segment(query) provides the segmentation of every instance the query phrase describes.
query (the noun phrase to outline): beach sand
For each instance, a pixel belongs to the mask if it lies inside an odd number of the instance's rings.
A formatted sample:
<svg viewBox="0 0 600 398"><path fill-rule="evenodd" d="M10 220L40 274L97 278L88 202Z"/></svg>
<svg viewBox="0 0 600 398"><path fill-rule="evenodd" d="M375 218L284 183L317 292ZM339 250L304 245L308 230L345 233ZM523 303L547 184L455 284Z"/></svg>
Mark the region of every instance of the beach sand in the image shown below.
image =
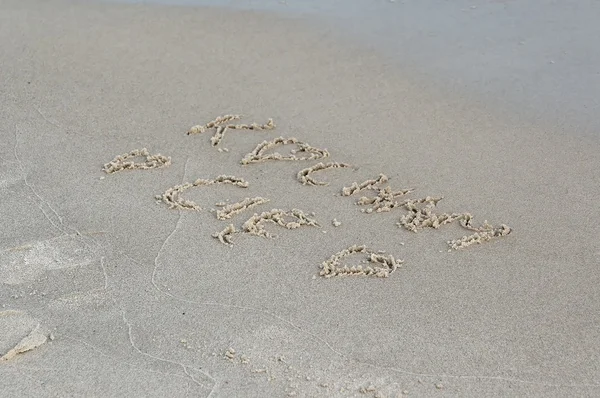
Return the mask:
<svg viewBox="0 0 600 398"><path fill-rule="evenodd" d="M599 245L600 147L597 139L523 120L416 77L418 73L378 53L340 40L332 30L302 18L285 18L266 13L183 7L104 4L62 1L4 0L0 2L0 284L0 356L23 343L26 350L0 362L0 391L6 396L119 396L304 397L493 396L598 396L600 389L600 249ZM342 196L342 188L377 177L382 172L393 190L414 189L397 200L442 197L435 211L473 214L475 224L509 225L513 233L479 245L449 251L447 241L472 233L456 223L412 232L398 226L405 209L369 213L356 202L362 195ZM363 245L404 262L385 278L361 275L327 278L319 276L323 261L353 245ZM274 239L242 233L233 235L231 247L211 236L232 224L239 231L250 216L275 209L298 209L320 225L288 229L264 223ZM295 139L329 153L327 158L240 164L259 143L281 137ZM118 155L144 148L172 159L166 167L105 173L101 168ZM187 136L187 130L226 114L244 115L237 123L276 123L273 130L227 129L218 147L210 145L214 129ZM201 179L214 180L221 174L245 179L247 188L226 183L191 187L180 195L202 210L172 209L161 199L167 188ZM222 206L258 196L269 200L222 222L215 215ZM297 172L321 162L347 163L350 167L315 172L312 177L329 185L302 185ZM364 253L347 261L366 266ZM283 156L297 145L277 149Z"/></svg>

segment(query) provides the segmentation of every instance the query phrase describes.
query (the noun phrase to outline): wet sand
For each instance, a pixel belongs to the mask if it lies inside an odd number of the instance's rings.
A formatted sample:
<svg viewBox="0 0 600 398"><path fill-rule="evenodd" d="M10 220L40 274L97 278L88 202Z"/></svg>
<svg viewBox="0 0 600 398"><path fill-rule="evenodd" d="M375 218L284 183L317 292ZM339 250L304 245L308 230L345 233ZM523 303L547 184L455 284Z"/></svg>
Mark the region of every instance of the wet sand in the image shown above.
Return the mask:
<svg viewBox="0 0 600 398"><path fill-rule="evenodd" d="M600 194L600 145L595 139L536 124L418 79L419 73L376 52L340 40L325 27L302 18L286 18L259 12L179 7L9 0L0 2L0 67L2 80L0 102L0 355L0 389L11 396L38 395L267 397L272 396L593 396L598 393L600 290L597 199ZM472 214L474 226L507 224L511 234L455 251L447 242L472 233L455 221L439 227L405 228L412 210L402 201L429 198L442 198L433 209L436 214ZM167 158L148 158L147 168L105 173L102 168L118 155L143 148ZM274 129L214 129L187 135L191 128L227 114L244 115L230 124L264 124L272 117ZM348 258L348 272L327 278L322 264L355 244L369 248ZM377 189L345 196L342 189L383 175L390 178ZM217 214L248 198L269 199L221 221ZM321 162L349 164L309 174L322 185L303 184L300 172ZM176 186L186 186L175 209L165 203L164 193ZM231 224L238 230L229 246L213 236ZM262 152L256 146L279 137L297 140ZM276 151L287 160L241 162ZM381 274L364 272L368 265L390 268ZM218 176L232 176L245 182L225 183Z"/></svg>

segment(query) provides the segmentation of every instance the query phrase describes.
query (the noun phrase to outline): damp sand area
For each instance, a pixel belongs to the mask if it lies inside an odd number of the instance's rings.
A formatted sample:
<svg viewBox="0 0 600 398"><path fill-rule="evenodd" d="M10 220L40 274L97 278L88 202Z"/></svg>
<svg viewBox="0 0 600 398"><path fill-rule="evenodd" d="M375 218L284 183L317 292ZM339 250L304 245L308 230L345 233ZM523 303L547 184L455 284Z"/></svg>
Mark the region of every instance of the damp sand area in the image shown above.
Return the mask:
<svg viewBox="0 0 600 398"><path fill-rule="evenodd" d="M9 0L0 3L2 91L0 98L0 378L0 391L7 396L186 396L215 397L594 396L600 394L598 326L600 322L598 222L600 143L545 124L527 122L483 100L473 101L454 86L423 80L418 68L339 37L310 18L289 18L268 13L199 8L64 1Z"/></svg>

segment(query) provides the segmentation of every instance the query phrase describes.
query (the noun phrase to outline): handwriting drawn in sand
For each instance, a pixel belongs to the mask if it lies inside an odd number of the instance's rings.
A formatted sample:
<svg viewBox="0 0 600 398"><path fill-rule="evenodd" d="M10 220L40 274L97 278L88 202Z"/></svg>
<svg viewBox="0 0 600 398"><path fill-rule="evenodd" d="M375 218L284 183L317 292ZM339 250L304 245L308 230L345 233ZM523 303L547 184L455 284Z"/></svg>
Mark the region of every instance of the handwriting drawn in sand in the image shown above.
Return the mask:
<svg viewBox="0 0 600 398"><path fill-rule="evenodd" d="M298 180L304 185L311 185L315 186L319 185L323 186L330 183L318 181L313 178L311 174L318 171L324 171L330 169L343 168L347 168L351 166L345 163L334 162L324 163L320 162L315 165L301 170L297 175Z"/></svg>
<svg viewBox="0 0 600 398"><path fill-rule="evenodd" d="M321 149L311 146L307 143L302 142L293 137L288 138L279 137L271 141L264 141L258 145L254 150L246 155L241 161L242 165L272 160L283 160L287 161L308 160L318 159L327 157L331 154L325 149ZM298 148L293 150L287 155L282 155L278 152L266 153L268 150L288 144L295 144ZM300 157L296 155L300 153Z"/></svg>
<svg viewBox="0 0 600 398"><path fill-rule="evenodd" d="M256 123L248 124L231 124L223 126L223 125L217 127L215 133L211 139L211 146L218 146L223 139L225 134L228 129L236 130L240 130L244 129L249 130L271 130L275 128L275 123L274 125L273 119L269 119L266 124L260 125Z"/></svg>
<svg viewBox="0 0 600 398"><path fill-rule="evenodd" d="M385 255L381 252L377 253L372 251L363 245L354 245L333 255L326 261L322 263L320 275L326 278L342 276L372 276L386 278L404 263L403 261L395 259L392 255ZM348 257L360 253L368 254L366 262L372 264L364 267L362 265L350 266L342 264L342 260Z"/></svg>
<svg viewBox="0 0 600 398"><path fill-rule="evenodd" d="M427 197L419 199L398 200L415 190L411 189L394 190L386 183L390 180L382 173L378 177L342 188L342 196L351 196L364 191L372 191L371 195L362 196L356 201L356 205L365 206L361 211L368 213L384 213L400 207L409 212L400 218L398 226L414 232L429 228L437 228L456 221L463 227L475 233L447 242L450 248L456 250L511 234L511 228L503 224L496 227L486 221L479 227L472 226L473 218L469 213L435 213L434 209L442 198ZM320 274L325 277L355 275L387 277L404 262L360 246L355 245L335 254L323 264ZM296 229L302 226L319 226L318 222L296 208L288 211L273 209L252 216L238 229L231 223L220 232L213 234L221 243L232 246L234 234L245 234L269 238L276 237L264 227L268 224L274 224L287 229ZM289 138L280 137L259 143L254 150L244 156L240 163L244 165L273 160L297 161L322 159L330 156L329 150L314 147L293 137ZM222 175L213 180L203 179L174 186L156 197L173 209L202 210L199 205L181 196L189 188L219 184L230 184L247 189L248 184L245 180L232 176ZM211 146L219 146L228 130L272 130L276 126L271 118L264 124L233 124L232 122L241 119L241 115L226 114L218 117L206 124L194 126L187 131L188 135L203 133L210 129L216 129L211 139ZM145 148L119 156L103 167L107 173L136 168L144 169L169 166L171 159L160 155L150 155ZM262 197L251 197L232 204L218 203L217 219L228 220L240 213L270 201ZM329 184L314 178L313 173L334 169L351 167L345 163L335 162L319 163L298 171L297 178L303 185L323 186ZM349 266L341 264L344 258L357 253L367 254L368 266ZM286 154L278 153L276 149L286 145L296 145ZM137 156L146 156L144 163L134 163L131 159ZM334 218L332 225L336 227L342 224Z"/></svg>
<svg viewBox="0 0 600 398"><path fill-rule="evenodd" d="M342 190L342 196L349 196L362 191L367 190L376 191L376 196L369 197L365 196L359 198L355 204L371 206L366 209L360 210L367 213L378 212L388 212L400 205L396 198L400 197L412 192L414 189L406 189L397 191L393 191L390 186L384 188L380 188L380 185L388 181L388 177L381 173L376 179L367 180L360 184L355 182L349 187L344 187Z"/></svg>
<svg viewBox="0 0 600 398"><path fill-rule="evenodd" d="M222 220L230 219L234 216L242 212L262 204L268 203L270 200L262 197L255 197L253 198L246 198L242 201L231 204L224 205L223 208L217 211L217 219Z"/></svg>
<svg viewBox="0 0 600 398"><path fill-rule="evenodd" d="M437 229L442 226L457 221L464 228L475 232L474 234L463 237L459 239L453 240L447 242L450 248L456 250L468 247L474 244L480 244L501 237L506 236L512 232L511 228L504 224L497 227L490 225L486 220L481 227L475 227L472 225L473 217L470 213L441 213L437 214L432 211L442 198L435 198L427 196L426 198L404 201L403 206L409 213L401 217L398 226L403 227L410 231L416 232L422 229L427 228Z"/></svg>
<svg viewBox="0 0 600 398"><path fill-rule="evenodd" d="M378 212L388 212L395 208L405 208L409 213L401 217L398 226L414 232L427 228L437 229L454 221L459 221L461 226L476 233L447 242L451 249L457 250L475 244L483 243L510 234L511 228L503 224L498 227L494 227L486 222L480 227L472 226L473 216L468 213L435 213L433 210L442 199L441 197L427 197L419 199L409 199L399 202L395 199L415 191L411 189L394 191L388 186L384 188L379 187L384 183L388 181L388 177L381 173L376 179L368 180L360 184L354 182L351 186L342 188L342 196L349 196L365 190L373 190L377 192L377 196L369 197L361 197L355 204L360 205L371 205L368 209L362 211L367 213Z"/></svg>
<svg viewBox="0 0 600 398"><path fill-rule="evenodd" d="M199 134L214 128L215 132L210 140L212 146L218 146L224 138L225 134L229 129L234 130L273 130L276 126L272 118L268 119L267 123L261 125L257 123L245 124L226 124L231 121L241 119L242 115L223 115L210 122L205 125L197 125L192 127L187 133L188 135L195 134Z"/></svg>
<svg viewBox="0 0 600 398"><path fill-rule="evenodd" d="M177 185L166 190L163 195L157 195L156 199L161 200L172 209L179 209L196 210L198 211L202 209L199 205L192 201L182 198L181 194L185 191L193 187L208 186L218 184L231 184L239 187L246 188L250 185L244 179L233 176L221 175L214 179L198 179L191 183L186 183Z"/></svg>
<svg viewBox="0 0 600 398"><path fill-rule="evenodd" d="M305 226L311 226L318 227L320 226L316 220L311 218L301 210L297 209L293 209L289 211L285 211L280 209L271 209L273 210L260 213L256 213L247 220L242 226L242 231L237 231L233 224L228 225L223 231L214 234L213 237L217 238L222 243L229 245L233 245L232 238L234 234L241 233L268 238L275 238L275 236L265 229L265 224L270 223L289 229L296 229Z"/></svg>
<svg viewBox="0 0 600 398"><path fill-rule="evenodd" d="M103 170L108 174L116 173L123 170L144 169L149 169L166 167L171 164L171 158L159 154L151 155L145 147L141 149L137 149L125 154L116 156L112 161L104 165ZM137 162L137 163L129 159L133 159L137 157L144 157L144 162Z"/></svg>
<svg viewBox="0 0 600 398"><path fill-rule="evenodd" d="M240 119L242 115L224 115L218 117L214 120L210 122L205 125L196 125L192 127L188 130L187 135L198 134L203 133L209 129L215 128L224 124L230 121Z"/></svg>

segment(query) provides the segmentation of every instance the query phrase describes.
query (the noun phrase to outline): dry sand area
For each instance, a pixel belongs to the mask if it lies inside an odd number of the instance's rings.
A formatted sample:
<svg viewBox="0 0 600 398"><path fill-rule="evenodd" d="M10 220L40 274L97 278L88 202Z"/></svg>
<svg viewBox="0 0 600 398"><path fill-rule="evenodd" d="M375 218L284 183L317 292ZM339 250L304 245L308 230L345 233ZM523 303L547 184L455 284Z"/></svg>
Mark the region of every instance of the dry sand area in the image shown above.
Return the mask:
<svg viewBox="0 0 600 398"><path fill-rule="evenodd" d="M509 112L487 108L459 94L418 79L418 73L378 53L341 40L332 30L306 19L232 10L61 1L0 0L0 396L386 397L600 396L600 249L599 245L600 145L595 139L510 117Z"/></svg>

